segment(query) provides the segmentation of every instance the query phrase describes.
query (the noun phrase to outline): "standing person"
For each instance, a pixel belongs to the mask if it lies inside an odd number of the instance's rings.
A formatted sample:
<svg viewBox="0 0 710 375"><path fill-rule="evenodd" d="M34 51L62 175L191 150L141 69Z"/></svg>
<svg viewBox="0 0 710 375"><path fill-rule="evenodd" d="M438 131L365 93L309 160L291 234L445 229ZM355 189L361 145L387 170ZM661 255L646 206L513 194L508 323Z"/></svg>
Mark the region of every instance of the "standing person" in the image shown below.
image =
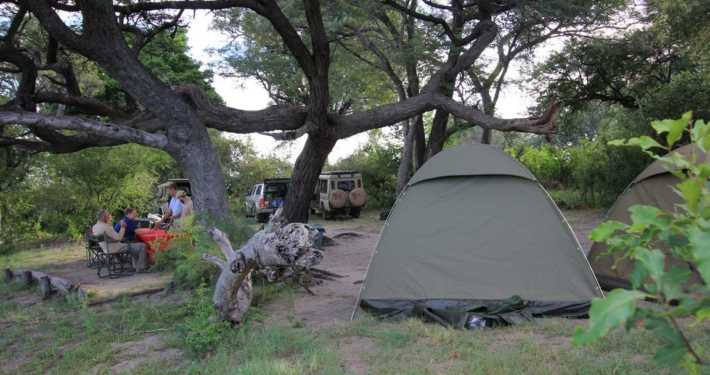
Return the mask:
<svg viewBox="0 0 710 375"><path fill-rule="evenodd" d="M132 241L136 240L135 237L136 234L144 234L153 233L154 229L143 228L139 228L135 220L137 216L137 211L135 208L129 207L124 210L124 217L118 222L113 227L114 231L119 232L121 227L121 221L125 222L125 233L123 238L128 241Z"/></svg>
<svg viewBox="0 0 710 375"><path fill-rule="evenodd" d="M146 245L143 243L123 243L119 242L124 238L126 224L124 220L120 220L118 224L120 228L118 232L110 225L111 219L110 213L106 210L100 210L98 213L98 221L92 228L92 232L94 236L103 235L107 238L107 241L103 241L99 244L105 252L109 254L128 250L131 255L133 267L138 273L148 272L146 261Z"/></svg>
<svg viewBox="0 0 710 375"><path fill-rule="evenodd" d="M193 202L189 196L187 195L185 191L181 190L179 190L176 195L183 205L181 217L181 219L183 219L188 216L193 214Z"/></svg>
<svg viewBox="0 0 710 375"><path fill-rule="evenodd" d="M170 182L167 188L168 193L171 197L169 203L168 209L165 213L161 219L156 222L156 227L165 222L169 220L174 223L180 219L183 206L181 202L176 196L178 191L177 186L174 182Z"/></svg>

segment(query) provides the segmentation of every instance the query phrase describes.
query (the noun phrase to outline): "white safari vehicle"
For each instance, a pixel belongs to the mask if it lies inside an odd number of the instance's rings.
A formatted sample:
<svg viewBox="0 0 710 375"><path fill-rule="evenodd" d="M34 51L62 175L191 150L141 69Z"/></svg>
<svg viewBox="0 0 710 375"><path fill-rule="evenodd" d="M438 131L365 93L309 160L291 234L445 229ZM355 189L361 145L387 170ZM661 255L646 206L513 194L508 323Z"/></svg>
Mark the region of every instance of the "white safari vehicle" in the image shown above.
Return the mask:
<svg viewBox="0 0 710 375"><path fill-rule="evenodd" d="M325 171L320 174L318 183L315 188L310 205L312 214L319 210L325 220L331 218L336 214L347 214L356 218L360 216L361 210L365 205L367 199L367 195L363 187L362 178L361 174L356 171Z"/></svg>

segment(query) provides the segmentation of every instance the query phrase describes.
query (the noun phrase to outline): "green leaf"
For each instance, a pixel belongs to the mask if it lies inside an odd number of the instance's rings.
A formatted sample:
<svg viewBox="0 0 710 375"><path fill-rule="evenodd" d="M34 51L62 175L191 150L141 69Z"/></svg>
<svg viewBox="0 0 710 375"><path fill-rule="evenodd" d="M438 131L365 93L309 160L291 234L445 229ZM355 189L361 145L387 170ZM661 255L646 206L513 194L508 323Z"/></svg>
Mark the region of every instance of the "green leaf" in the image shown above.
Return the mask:
<svg viewBox="0 0 710 375"><path fill-rule="evenodd" d="M638 249L634 255L634 258L641 262L648 273L648 275L656 284L660 281L663 274L664 274L665 256L660 250L656 250Z"/></svg>
<svg viewBox="0 0 710 375"><path fill-rule="evenodd" d="M687 348L684 341L669 319L657 317L648 317L644 322L644 327L652 332L666 343L663 347L659 348L654 357L654 362L658 364L675 364L682 359L687 352Z"/></svg>
<svg viewBox="0 0 710 375"><path fill-rule="evenodd" d="M682 360L688 351L687 347L682 343L675 343L659 348L654 357L654 362L658 364L675 364Z"/></svg>
<svg viewBox="0 0 710 375"><path fill-rule="evenodd" d="M630 275L629 279L634 289L638 289L644 282L648 274L645 269L645 268L641 262L634 262L634 269Z"/></svg>
<svg viewBox="0 0 710 375"><path fill-rule="evenodd" d="M674 120L665 120L669 122L669 127L667 136L667 140L669 147L671 146L681 138L683 132L688 126L690 122L692 116L692 112L685 112L681 118L682 119Z"/></svg>
<svg viewBox="0 0 710 375"><path fill-rule="evenodd" d="M596 227L589 235L590 239L596 242L603 242L607 239L611 237L613 233L620 230L623 231L629 227L628 225L617 221L610 220L603 223Z"/></svg>
<svg viewBox="0 0 710 375"><path fill-rule="evenodd" d="M695 313L695 321L691 323L686 324L686 326L690 327L694 327L703 321L709 319L710 317L710 308L705 308L700 310Z"/></svg>
<svg viewBox="0 0 710 375"><path fill-rule="evenodd" d="M690 375L699 375L701 372L701 365L696 362L696 358L692 354L688 352L684 357L681 363L682 365ZM696 348L696 352L698 352L701 348ZM697 354L700 355L700 353Z"/></svg>
<svg viewBox="0 0 710 375"><path fill-rule="evenodd" d="M642 136L638 138L638 145L645 150L647 150L654 147L660 148L664 148L664 147L652 138L647 136Z"/></svg>
<svg viewBox="0 0 710 375"><path fill-rule="evenodd" d="M677 185L677 187L680 191L683 198L688 209L691 213L695 214L697 211L702 189L697 180L688 179Z"/></svg>
<svg viewBox="0 0 710 375"><path fill-rule="evenodd" d="M610 141L607 143L608 145L617 146L623 146L627 145L625 140L624 139L620 139L618 140L614 140Z"/></svg>
<svg viewBox="0 0 710 375"><path fill-rule="evenodd" d="M674 265L669 268L670 269L661 276L661 290L667 300L677 300L682 298L685 294L683 291L683 286L686 282L691 271L686 267Z"/></svg>
<svg viewBox="0 0 710 375"><path fill-rule="evenodd" d="M613 329L617 327L633 316L635 312L635 301L644 298L645 294L639 291L633 290L616 289L609 293L606 299L593 298L590 310L590 321L589 328L585 330L581 327L576 327L572 343L576 346L585 345L596 341L601 337L607 334Z"/></svg>
<svg viewBox="0 0 710 375"><path fill-rule="evenodd" d="M670 129L670 121L673 121L671 120L665 120L661 121L652 121L651 126L655 129L657 134L661 134L669 131Z"/></svg>
<svg viewBox="0 0 710 375"><path fill-rule="evenodd" d="M706 283L710 282L710 251L708 251L708 244L710 244L710 233L697 226L693 226L689 229L689 233L688 237L690 241L690 246L689 244L690 251L696 262L696 268L701 277Z"/></svg>

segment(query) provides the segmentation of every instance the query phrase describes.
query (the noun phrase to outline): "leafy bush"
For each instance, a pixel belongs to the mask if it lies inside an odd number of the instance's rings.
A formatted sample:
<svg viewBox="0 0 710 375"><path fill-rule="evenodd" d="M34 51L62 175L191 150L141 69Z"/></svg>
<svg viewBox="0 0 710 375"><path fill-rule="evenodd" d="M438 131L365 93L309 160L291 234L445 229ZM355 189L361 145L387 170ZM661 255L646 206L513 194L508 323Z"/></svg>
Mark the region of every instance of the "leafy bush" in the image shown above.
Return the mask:
<svg viewBox="0 0 710 375"><path fill-rule="evenodd" d="M154 256L156 262L154 268L160 270L173 270L173 281L177 284L183 285L189 288L196 288L205 280L211 283L215 283L220 270L212 264L202 259L202 254L209 254L220 258L224 257L215 242L208 234L201 225L193 225L195 219L200 217L190 216L182 220L180 229L171 229L169 233L176 235L169 240L162 238L157 238L152 246L165 251L157 251ZM243 219L236 219L232 222L222 224L217 227L229 236L231 244L235 249L252 237L255 232L246 223Z"/></svg>
<svg viewBox="0 0 710 375"><path fill-rule="evenodd" d="M706 245L710 242L710 167L708 163L710 156L710 125L700 120L691 125L691 112L686 112L680 120L653 121L652 125L658 134L664 134L669 147L663 147L651 137L644 136L623 141L614 141L609 144L639 146L654 158L674 167L671 172L681 180L673 190L684 199L674 212L665 212L651 206L634 206L630 208L632 225L608 220L591 233L590 238L598 242L605 241L609 246L607 254L622 254L622 258L634 261L634 270L630 279L633 290L615 289L605 299L594 298L590 312L590 324L588 329L577 327L573 341L575 345L592 343L622 324L629 330L635 327L642 327L655 333L665 344L655 353L654 362L661 364L682 364L690 373L699 374L701 365L710 365L707 355L697 343L691 343L677 319L688 315L695 318L693 322L685 325L691 328L710 318L710 289L706 286L710 278L710 253ZM689 136L699 150L686 159L677 153L662 158L648 150L655 148L664 148L668 151L684 136ZM674 266L666 267L667 255L687 263L687 267ZM661 308L639 306L637 302L654 298ZM701 280L700 284L687 285L691 272Z"/></svg>
<svg viewBox="0 0 710 375"><path fill-rule="evenodd" d="M181 315L190 317L190 319L184 319L184 324L178 327L178 332L182 336L184 348L187 354L194 359L198 359L214 347L216 343L222 340L224 336L230 333L230 323L217 318L213 305L211 296L214 289L208 287L203 279L195 290L193 297L188 300L181 308Z"/></svg>

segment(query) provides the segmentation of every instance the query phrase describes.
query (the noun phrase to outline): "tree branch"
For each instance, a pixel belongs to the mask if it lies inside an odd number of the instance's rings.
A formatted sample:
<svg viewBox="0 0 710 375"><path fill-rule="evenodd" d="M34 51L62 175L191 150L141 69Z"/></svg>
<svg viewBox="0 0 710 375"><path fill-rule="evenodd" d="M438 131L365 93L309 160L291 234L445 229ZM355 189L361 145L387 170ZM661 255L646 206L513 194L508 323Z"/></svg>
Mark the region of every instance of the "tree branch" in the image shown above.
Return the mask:
<svg viewBox="0 0 710 375"><path fill-rule="evenodd" d="M221 270L223 270L226 265L227 264L223 261L211 255L207 254L202 254L202 259L206 261L216 265Z"/></svg>
<svg viewBox="0 0 710 375"><path fill-rule="evenodd" d="M167 137L163 134L152 134L139 130L120 125L73 117L59 117L34 113L4 112L0 112L0 124L17 124L58 130L62 129L84 131L93 134L108 138L126 141L160 149L164 149L168 144Z"/></svg>

